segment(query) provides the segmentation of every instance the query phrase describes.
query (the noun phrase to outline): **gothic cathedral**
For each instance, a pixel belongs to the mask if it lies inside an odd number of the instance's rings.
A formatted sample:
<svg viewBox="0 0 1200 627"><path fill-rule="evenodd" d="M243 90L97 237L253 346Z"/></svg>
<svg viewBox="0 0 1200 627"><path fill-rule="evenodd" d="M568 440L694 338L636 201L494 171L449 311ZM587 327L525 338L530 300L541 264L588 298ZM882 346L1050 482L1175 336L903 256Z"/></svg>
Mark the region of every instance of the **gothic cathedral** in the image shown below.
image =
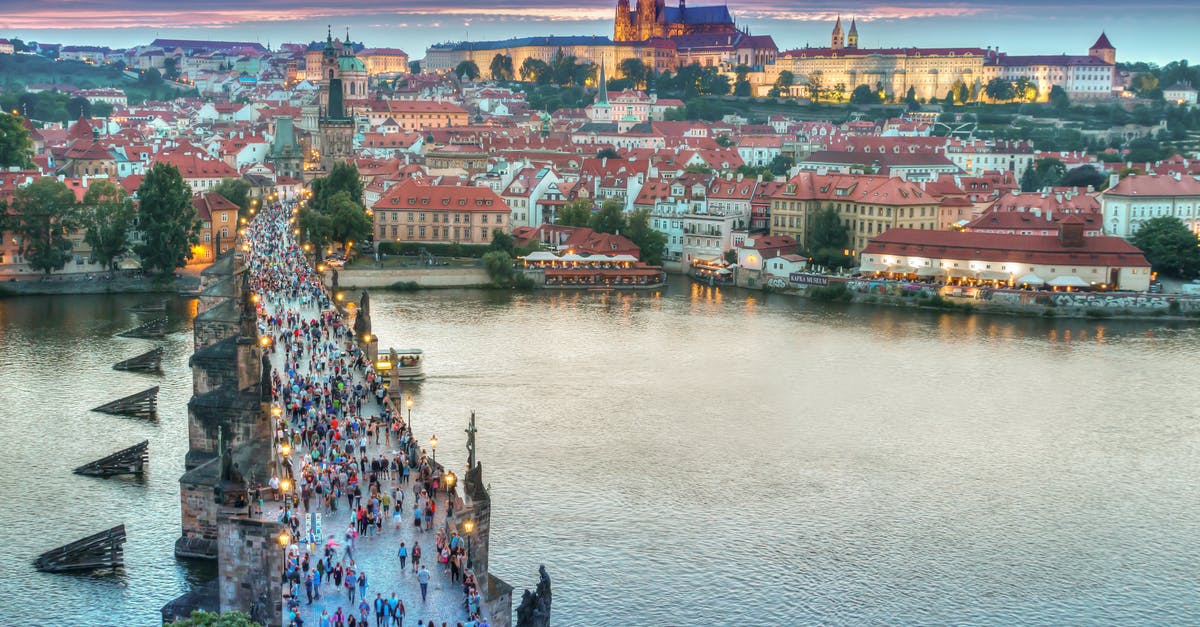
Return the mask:
<svg viewBox="0 0 1200 627"><path fill-rule="evenodd" d="M688 8L685 0L679 0L679 7L667 7L664 0L637 0L637 11L630 11L630 0L618 0L616 11L613 41L619 42L642 41L657 37L672 37L695 34L735 34L739 32L726 6L709 6Z"/></svg>

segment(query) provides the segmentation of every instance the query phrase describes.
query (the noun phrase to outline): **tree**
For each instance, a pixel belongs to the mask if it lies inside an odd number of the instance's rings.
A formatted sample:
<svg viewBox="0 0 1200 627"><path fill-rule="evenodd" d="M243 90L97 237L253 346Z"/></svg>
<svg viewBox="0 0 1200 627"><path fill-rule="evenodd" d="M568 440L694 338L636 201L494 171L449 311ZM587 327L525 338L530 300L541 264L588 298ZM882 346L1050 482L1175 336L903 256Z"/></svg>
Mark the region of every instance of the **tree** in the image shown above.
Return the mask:
<svg viewBox="0 0 1200 627"><path fill-rule="evenodd" d="M129 244L129 232L133 225L134 211L132 203L123 189L108 180L99 180L92 183L85 194L80 210L80 225L86 230L85 240L91 248L93 257L101 264L111 269L117 257L126 252Z"/></svg>
<svg viewBox="0 0 1200 627"><path fill-rule="evenodd" d="M641 59L633 58L626 58L618 65L621 74L632 82L635 88L641 88L645 86L649 76L649 71L646 65Z"/></svg>
<svg viewBox="0 0 1200 627"><path fill-rule="evenodd" d="M850 239L848 231L834 208L828 205L813 215L810 228L808 229L806 247L812 250L824 248L834 248L841 249L848 246Z"/></svg>
<svg viewBox="0 0 1200 627"><path fill-rule="evenodd" d="M1053 85L1049 93L1049 100L1053 107L1060 111L1064 111L1068 109L1070 105L1070 99L1066 91L1060 85Z"/></svg>
<svg viewBox="0 0 1200 627"><path fill-rule="evenodd" d="M772 97L779 97L785 95L790 95L790 89L796 79L794 75L791 71L785 70L780 72L771 89L767 94Z"/></svg>
<svg viewBox="0 0 1200 627"><path fill-rule="evenodd" d="M168 627L262 627L257 623L253 622L248 614L237 611L229 611L222 613L213 613L195 610L188 618L170 623Z"/></svg>
<svg viewBox="0 0 1200 627"><path fill-rule="evenodd" d="M621 155L612 147L606 146L597 152L597 158L606 159L604 158L613 159L621 159Z"/></svg>
<svg viewBox="0 0 1200 627"><path fill-rule="evenodd" d="M698 84L698 93L706 95L711 95L720 96L727 95L731 92L731 87L729 79L726 75L719 73L715 67L705 67L700 74Z"/></svg>
<svg viewBox="0 0 1200 627"><path fill-rule="evenodd" d="M497 53L493 58L490 64L490 72L493 80L502 81L512 81L514 76L512 58L501 53Z"/></svg>
<svg viewBox="0 0 1200 627"><path fill-rule="evenodd" d="M879 104L881 100L878 93L869 86L865 84L859 84L852 92L850 98L850 102L854 104Z"/></svg>
<svg viewBox="0 0 1200 627"><path fill-rule="evenodd" d="M356 165L351 162L339 162L334 164L328 175L314 179L311 185L313 191L312 202L324 211L330 199L339 192L344 191L348 193L352 201L362 204L362 181Z"/></svg>
<svg viewBox="0 0 1200 627"><path fill-rule="evenodd" d="M842 222L836 210L828 205L813 216L807 235L805 247L816 263L829 267L849 265L843 251L849 247L850 235L846 227Z"/></svg>
<svg viewBox="0 0 1200 627"><path fill-rule="evenodd" d="M505 252L511 256L515 254L515 242L512 236L499 229L492 230L492 237L490 245L491 249Z"/></svg>
<svg viewBox="0 0 1200 627"><path fill-rule="evenodd" d="M230 177L222 179L213 191L239 207L239 216L248 217L248 212L251 202L250 194L251 188L249 183L245 180L241 178L234 178Z"/></svg>
<svg viewBox="0 0 1200 627"><path fill-rule="evenodd" d="M169 80L175 81L181 76L178 68L178 61L174 56L164 57L163 77Z"/></svg>
<svg viewBox="0 0 1200 627"><path fill-rule="evenodd" d="M809 100L814 103L819 103L825 95L826 91L824 87L822 74L819 71L809 75L807 79L807 85L806 87Z"/></svg>
<svg viewBox="0 0 1200 627"><path fill-rule="evenodd" d="M488 275L491 279L494 285L500 287L507 286L512 284L514 275L513 260L509 253L502 250L493 250L486 253L482 256L482 263Z"/></svg>
<svg viewBox="0 0 1200 627"><path fill-rule="evenodd" d="M1042 183L1035 167L1027 167L1020 180L1020 184L1022 192L1034 192L1042 189Z"/></svg>
<svg viewBox="0 0 1200 627"><path fill-rule="evenodd" d="M71 242L67 235L78 226L78 215L74 193L64 184L53 178L41 178L15 192L13 196L12 211L6 228L19 236L19 251L31 268L45 274L62 268L70 257Z"/></svg>
<svg viewBox="0 0 1200 627"><path fill-rule="evenodd" d="M582 227L587 226L591 221L593 204L591 200L586 198L581 198L565 203L558 212L556 224L565 226Z"/></svg>
<svg viewBox="0 0 1200 627"><path fill-rule="evenodd" d="M145 86L155 87L162 84L162 76L160 71L155 68L151 68L146 70L139 76L138 83Z"/></svg>
<svg viewBox="0 0 1200 627"><path fill-rule="evenodd" d="M774 156L769 167L771 173L776 176L787 176L790 170L794 165L794 158L781 154Z"/></svg>
<svg viewBox="0 0 1200 627"><path fill-rule="evenodd" d="M461 81L464 79L472 81L476 80L480 77L480 72L477 64L474 61L466 60L459 63L455 69L455 73Z"/></svg>
<svg viewBox="0 0 1200 627"><path fill-rule="evenodd" d="M409 73L412 74L417 75L421 74L422 70L421 63L419 60L409 61Z"/></svg>
<svg viewBox="0 0 1200 627"><path fill-rule="evenodd" d="M610 199L604 201L599 211L592 215L589 225L595 232L613 234L618 233L625 229L627 225L622 203L619 199Z"/></svg>
<svg viewBox="0 0 1200 627"><path fill-rule="evenodd" d="M715 142L718 146L728 148L736 145L733 139L730 138L728 134L722 134L716 137Z"/></svg>
<svg viewBox="0 0 1200 627"><path fill-rule="evenodd" d="M330 199L325 211L330 220L328 236L330 241L341 244L348 255L354 242L361 242L371 236L373 228L373 221L366 215L364 207L353 199L348 191L339 191Z"/></svg>
<svg viewBox="0 0 1200 627"><path fill-rule="evenodd" d="M751 71L751 67L744 65L737 65L734 70L736 78L733 89L733 95L737 97L747 97L752 96L751 86L748 80L748 75Z"/></svg>
<svg viewBox="0 0 1200 627"><path fill-rule="evenodd" d="M30 158L32 154L33 145L28 132L24 125L24 119L18 116L0 112L0 166L5 168L14 166L23 168L31 166Z"/></svg>
<svg viewBox="0 0 1200 627"><path fill-rule="evenodd" d="M649 218L649 210L640 208L629 215L624 235L639 247L641 260L650 265L661 265L666 247L666 235L650 227Z"/></svg>
<svg viewBox="0 0 1200 627"><path fill-rule="evenodd" d="M1020 77L1014 84L1013 88L1015 97L1023 102L1033 102L1037 97L1037 89L1036 84L1026 77Z"/></svg>
<svg viewBox="0 0 1200 627"><path fill-rule="evenodd" d="M1066 173L1066 169L1061 160L1051 157L1036 160L1034 165L1042 187L1052 187L1059 186Z"/></svg>
<svg viewBox="0 0 1200 627"><path fill-rule="evenodd" d="M548 64L542 60L531 57L527 57L523 62L519 70L519 73L523 81L544 84L548 83L550 79L550 68Z"/></svg>
<svg viewBox="0 0 1200 627"><path fill-rule="evenodd" d="M169 273L184 265L191 256L191 247L199 243L199 232L201 225L191 201L192 191L175 166L164 163L157 163L147 172L137 194L139 201L139 222L143 235L143 242L135 247L144 269L164 273Z"/></svg>
<svg viewBox="0 0 1200 627"><path fill-rule="evenodd" d="M1012 82L999 78L992 78L986 85L984 91L988 98L994 101L1011 101L1015 96L1014 85Z"/></svg>
<svg viewBox="0 0 1200 627"><path fill-rule="evenodd" d="M1173 216L1164 216L1148 219L1138 228L1131 239L1132 244L1142 250L1154 269L1164 274L1186 279L1195 278L1200 272L1200 248L1195 234L1179 219Z"/></svg>
<svg viewBox="0 0 1200 627"><path fill-rule="evenodd" d="M113 109L113 104L106 102L97 102L91 105L91 114L93 118L107 118L111 116Z"/></svg>
<svg viewBox="0 0 1200 627"><path fill-rule="evenodd" d="M905 97L905 102L907 106L907 110L912 111L918 110L920 107L916 97L915 87L910 86Z"/></svg>
<svg viewBox="0 0 1200 627"><path fill-rule="evenodd" d="M66 105L66 116L72 119L87 118L92 118L92 103L85 98L77 96L71 98Z"/></svg>
<svg viewBox="0 0 1200 627"><path fill-rule="evenodd" d="M1091 165L1089 164L1077 167L1065 173L1059 185L1074 187L1086 187L1091 186L1094 190L1098 190L1102 189L1107 180L1106 176Z"/></svg>
<svg viewBox="0 0 1200 627"><path fill-rule="evenodd" d="M952 91L958 103L963 104L967 103L969 101L970 95L967 85L961 80L957 80L952 87Z"/></svg>

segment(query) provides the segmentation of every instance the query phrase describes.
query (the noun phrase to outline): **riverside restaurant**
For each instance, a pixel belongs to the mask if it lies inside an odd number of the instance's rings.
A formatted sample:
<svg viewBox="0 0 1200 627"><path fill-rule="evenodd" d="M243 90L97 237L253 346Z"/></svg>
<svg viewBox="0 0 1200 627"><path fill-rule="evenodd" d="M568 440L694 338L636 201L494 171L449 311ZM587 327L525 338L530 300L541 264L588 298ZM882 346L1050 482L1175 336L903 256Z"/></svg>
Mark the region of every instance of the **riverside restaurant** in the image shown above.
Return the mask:
<svg viewBox="0 0 1200 627"><path fill-rule="evenodd" d="M545 251L538 251L521 258L522 269L544 273L546 287L587 288L649 288L661 286L666 282L665 274L661 267L647 265L630 255L581 255L570 253L559 255Z"/></svg>

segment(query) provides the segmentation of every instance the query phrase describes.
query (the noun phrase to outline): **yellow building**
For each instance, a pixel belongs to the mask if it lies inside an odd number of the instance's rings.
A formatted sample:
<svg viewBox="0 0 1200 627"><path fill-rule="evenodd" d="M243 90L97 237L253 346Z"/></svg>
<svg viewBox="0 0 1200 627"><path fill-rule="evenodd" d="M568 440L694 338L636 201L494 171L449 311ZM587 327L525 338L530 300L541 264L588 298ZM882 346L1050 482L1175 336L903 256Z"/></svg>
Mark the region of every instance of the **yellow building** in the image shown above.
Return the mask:
<svg viewBox="0 0 1200 627"><path fill-rule="evenodd" d="M409 57L403 50L392 48L367 48L358 52L357 56L365 65L369 76L375 76L389 74L407 74L409 70Z"/></svg>
<svg viewBox="0 0 1200 627"><path fill-rule="evenodd" d="M802 171L771 196L770 235L788 235L806 246L814 216L828 206L834 209L851 236L850 246L860 251L873 237L892 228L935 230L938 225L940 199L923 191L918 184L887 176L838 174L824 175Z"/></svg>
<svg viewBox="0 0 1200 627"><path fill-rule="evenodd" d="M435 45L427 49L422 70L432 72L445 72L454 70L462 61L474 61L483 77L490 78L490 66L496 53L511 57L514 74L520 79L519 71L526 59L532 58L550 63L560 49L566 56L574 56L577 62L604 66L609 76L617 76L619 63L624 59L637 58L658 71L675 68L676 55L673 45L662 46L662 39L644 43L615 43L607 37L593 36L552 36L520 38L498 41L463 42Z"/></svg>

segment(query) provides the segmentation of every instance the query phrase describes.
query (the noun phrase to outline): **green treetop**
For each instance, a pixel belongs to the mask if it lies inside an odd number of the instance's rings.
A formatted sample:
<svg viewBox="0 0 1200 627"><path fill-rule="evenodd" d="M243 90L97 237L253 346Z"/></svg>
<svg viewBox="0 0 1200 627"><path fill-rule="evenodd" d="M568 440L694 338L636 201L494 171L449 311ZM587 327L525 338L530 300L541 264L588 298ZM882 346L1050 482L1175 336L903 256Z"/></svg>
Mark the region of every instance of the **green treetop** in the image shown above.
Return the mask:
<svg viewBox="0 0 1200 627"><path fill-rule="evenodd" d="M192 191L175 166L159 162L148 171L138 191L140 226L145 240L134 248L141 260L144 269L161 273L173 272L176 268L184 266L191 255L191 248L199 243L199 231L201 226L192 203Z"/></svg>

